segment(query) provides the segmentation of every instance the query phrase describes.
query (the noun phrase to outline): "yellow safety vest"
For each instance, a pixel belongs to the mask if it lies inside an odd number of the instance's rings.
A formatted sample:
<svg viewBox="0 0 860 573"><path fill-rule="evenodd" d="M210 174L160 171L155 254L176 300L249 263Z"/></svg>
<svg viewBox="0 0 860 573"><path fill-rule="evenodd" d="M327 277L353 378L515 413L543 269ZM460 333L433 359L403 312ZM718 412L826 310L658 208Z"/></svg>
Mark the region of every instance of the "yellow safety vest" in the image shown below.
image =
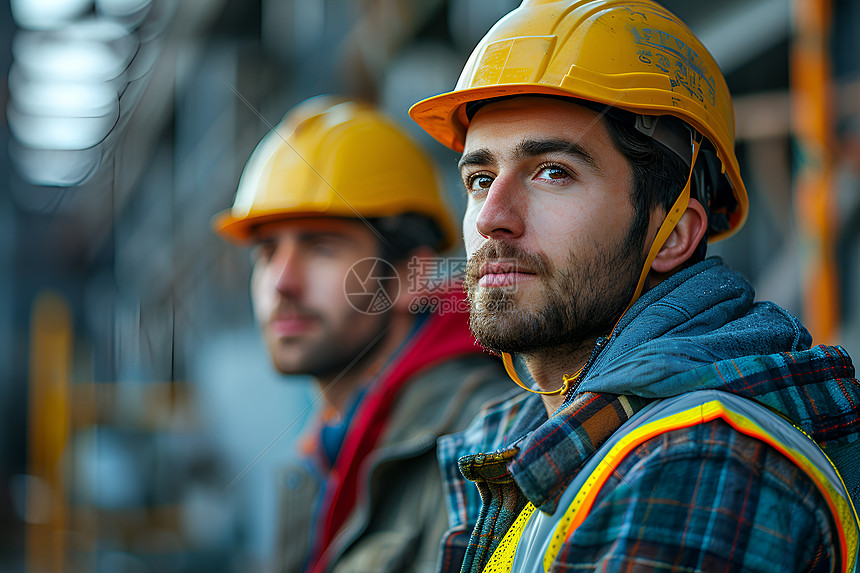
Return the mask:
<svg viewBox="0 0 860 573"><path fill-rule="evenodd" d="M632 450L653 437L675 430L722 419L739 432L767 443L792 461L810 477L822 494L832 512L837 529L841 571L848 573L855 572L858 564L858 521L857 514L839 473L824 453L811 438L780 415L753 401L717 390L701 390L652 403L626 422L590 459L562 496L556 512L551 516L539 511L529 502L500 542L484 569L484 573L504 573L526 571L548 571L564 544L588 515L601 488L617 466Z"/></svg>

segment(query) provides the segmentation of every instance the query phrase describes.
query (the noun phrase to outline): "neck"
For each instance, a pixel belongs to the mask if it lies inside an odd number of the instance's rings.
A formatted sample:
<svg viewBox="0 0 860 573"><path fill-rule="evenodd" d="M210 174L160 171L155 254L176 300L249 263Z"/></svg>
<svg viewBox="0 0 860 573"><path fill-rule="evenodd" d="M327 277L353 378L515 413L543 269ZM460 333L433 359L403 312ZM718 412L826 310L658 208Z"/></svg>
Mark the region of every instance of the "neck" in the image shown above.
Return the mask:
<svg viewBox="0 0 860 573"><path fill-rule="evenodd" d="M565 375L572 376L586 365L597 339L596 337L575 343L567 344L523 355L529 372L541 391L555 391L562 387ZM541 395L549 417L561 406L566 398L565 394ZM578 382L572 381L568 390L569 393Z"/></svg>
<svg viewBox="0 0 860 573"><path fill-rule="evenodd" d="M340 371L317 377L316 382L326 404L340 416L343 416L352 396L370 383L397 349L408 336L414 324L414 315L407 313L396 313L385 330L378 334L379 339L364 355L357 355L349 365Z"/></svg>

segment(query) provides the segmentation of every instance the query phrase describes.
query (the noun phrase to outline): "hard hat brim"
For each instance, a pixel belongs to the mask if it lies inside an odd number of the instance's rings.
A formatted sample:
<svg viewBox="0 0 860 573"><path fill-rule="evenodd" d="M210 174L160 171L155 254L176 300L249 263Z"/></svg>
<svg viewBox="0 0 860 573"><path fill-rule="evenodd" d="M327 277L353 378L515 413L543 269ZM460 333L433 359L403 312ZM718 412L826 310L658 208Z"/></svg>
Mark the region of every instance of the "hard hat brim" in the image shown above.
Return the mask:
<svg viewBox="0 0 860 573"><path fill-rule="evenodd" d="M457 152L463 151L468 120L465 114L465 105L472 102L499 97L519 95L556 95L573 99L572 95L569 91L544 85L528 84L503 84L477 87L448 92L427 98L416 103L409 109L409 116L431 136L445 146Z"/></svg>
<svg viewBox="0 0 860 573"><path fill-rule="evenodd" d="M340 214L330 211L323 212L315 211L286 211L259 212L252 215L234 215L231 209L227 209L216 214L211 221L212 228L223 238L235 244L242 245L247 245L251 243L256 229L263 225L297 219L345 219L360 220L354 212ZM439 229L442 235L440 243L432 246L439 252L443 252L455 246L459 241L459 234L457 229L450 223L448 218L433 218L419 211L409 211L423 214L434 221L438 225L444 222L444 226ZM373 218L397 215L408 211L397 211L390 213L382 213L378 215L366 215L365 218Z"/></svg>

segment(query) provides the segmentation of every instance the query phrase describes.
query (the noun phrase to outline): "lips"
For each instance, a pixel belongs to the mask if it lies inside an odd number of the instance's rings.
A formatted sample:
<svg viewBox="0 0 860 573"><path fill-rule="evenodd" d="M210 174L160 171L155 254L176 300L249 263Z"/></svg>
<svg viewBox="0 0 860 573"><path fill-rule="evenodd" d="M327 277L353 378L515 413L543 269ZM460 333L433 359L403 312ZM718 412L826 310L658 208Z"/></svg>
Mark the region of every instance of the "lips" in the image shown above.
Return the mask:
<svg viewBox="0 0 860 573"><path fill-rule="evenodd" d="M490 239L478 248L468 259L464 281L464 286L467 293L476 288L512 287L530 282L536 279L544 279L552 275L552 268L545 255L538 252L531 252L514 244Z"/></svg>
<svg viewBox="0 0 860 573"><path fill-rule="evenodd" d="M269 323L269 327L272 333L280 337L287 337L300 335L308 331L314 326L315 319L312 315L290 315L282 314L274 317Z"/></svg>
<svg viewBox="0 0 860 573"><path fill-rule="evenodd" d="M531 280L538 275L532 270L519 264L515 261L496 261L485 263L480 267L478 285L484 287L497 287L512 286L525 280Z"/></svg>

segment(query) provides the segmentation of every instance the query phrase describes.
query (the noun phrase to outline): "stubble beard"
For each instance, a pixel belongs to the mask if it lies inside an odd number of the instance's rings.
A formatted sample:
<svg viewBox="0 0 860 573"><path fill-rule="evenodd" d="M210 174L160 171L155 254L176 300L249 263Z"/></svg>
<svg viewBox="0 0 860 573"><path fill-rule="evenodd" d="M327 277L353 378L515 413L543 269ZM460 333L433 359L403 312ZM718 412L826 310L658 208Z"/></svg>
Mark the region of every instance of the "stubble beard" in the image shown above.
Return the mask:
<svg viewBox="0 0 860 573"><path fill-rule="evenodd" d="M269 351L275 368L279 373L286 375L308 375L323 381L335 380L350 372L362 371L368 362L375 358L375 349L380 346L385 338L384 334L390 329L391 318L387 312L378 317L378 327L372 330L373 336L348 341L345 336L348 327L333 326L325 317L315 313L323 327L322 331L313 336L295 340L283 339L267 334ZM343 324L350 324L345 319Z"/></svg>
<svg viewBox="0 0 860 573"><path fill-rule="evenodd" d="M479 343L493 353L516 353L530 355L562 348L579 348L584 343L609 332L626 308L633 295L644 259L628 236L619 244L587 259L577 257L573 251L569 251L566 266L557 269L543 253L525 251L512 244L491 240L484 244L467 263L464 286L470 305L470 329ZM484 263L501 259L513 261L521 267L534 271L540 284L539 300L532 302L522 300L525 293L518 291L516 286L487 288L478 287L479 270Z"/></svg>

